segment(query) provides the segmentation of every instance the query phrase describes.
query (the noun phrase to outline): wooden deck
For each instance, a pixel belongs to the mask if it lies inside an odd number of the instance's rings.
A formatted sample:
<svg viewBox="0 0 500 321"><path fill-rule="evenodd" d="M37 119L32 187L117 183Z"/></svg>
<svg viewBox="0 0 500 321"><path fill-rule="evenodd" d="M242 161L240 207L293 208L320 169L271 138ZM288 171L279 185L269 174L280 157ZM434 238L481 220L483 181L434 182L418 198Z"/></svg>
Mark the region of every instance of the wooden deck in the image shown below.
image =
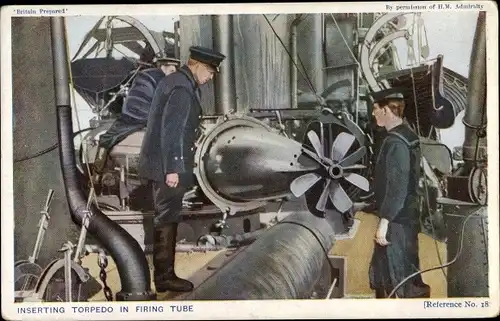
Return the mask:
<svg viewBox="0 0 500 321"><path fill-rule="evenodd" d="M375 295L369 287L368 276L368 268L374 245L373 240L377 224L379 219L373 215L361 212L356 214L356 219L360 220L358 230L354 238L346 240L338 240L329 253L333 255L346 257L347 271L346 298L371 298ZM181 277L190 279L196 286L217 269L224 260L230 257L225 250L213 252L199 253L176 253L176 272ZM439 261L434 240L426 235L420 234L419 239L421 268L425 269L439 265ZM431 298L443 298L447 296L446 280L441 269L422 274L424 281L431 286ZM107 281L114 294L120 290L120 282L116 266L110 257L107 272ZM97 265L97 255L90 255L83 260L83 266L88 267L93 276L99 276L99 269ZM182 299L182 296L167 293L158 295L158 300L171 300ZM438 242L438 248L442 260L446 263L446 245ZM101 291L89 301L105 301L104 293ZM147 256L152 273L151 255Z"/></svg>

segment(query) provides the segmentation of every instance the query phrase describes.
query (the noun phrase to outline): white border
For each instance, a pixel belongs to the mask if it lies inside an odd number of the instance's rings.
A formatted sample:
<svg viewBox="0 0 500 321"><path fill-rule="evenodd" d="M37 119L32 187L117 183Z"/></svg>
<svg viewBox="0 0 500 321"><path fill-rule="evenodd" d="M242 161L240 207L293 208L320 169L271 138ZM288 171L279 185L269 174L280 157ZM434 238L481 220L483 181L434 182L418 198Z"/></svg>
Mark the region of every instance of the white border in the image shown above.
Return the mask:
<svg viewBox="0 0 500 321"><path fill-rule="evenodd" d="M2 118L1 168L2 182L1 190L2 208L2 314L5 319L31 318L66 319L84 319L107 320L116 318L125 320L140 319L236 319L287 318L382 318L405 317L481 317L498 315L500 308L499 285L499 258L498 171L498 34L498 17L496 4L491 1L449 1L445 2L388 2L320 3L236 4L130 5L85 6L81 5L55 6L10 6L1 8L1 78L2 90L1 94ZM13 304L13 247L10 242L13 238L14 224L12 212L13 205L12 136L12 99L11 16L40 16L38 15L16 15L14 9L65 9L65 16L86 15L99 16L111 14L116 15L186 15L209 14L263 13L386 12L388 6L412 5L413 10L399 10L408 12L425 11L413 9L419 5L427 6L426 11L438 11L437 7L433 10L429 7L438 4L448 4L453 7L458 3L469 4L481 4L487 13L487 67L488 145L489 169L489 251L490 277L489 282L491 294L489 308L480 308L485 299L449 299L431 300L435 302L473 302L479 307L473 308L424 308L424 300L410 300L396 301L392 300L348 299L324 301L320 300L227 301L221 302L194 301L170 302L108 302L48 304L32 303ZM55 314L21 315L17 313L17 307L64 307L66 312ZM84 314L72 312L72 307L113 307L116 312L121 306L128 306L130 313L100 313ZM133 312L138 305L163 306L164 312L158 313L140 313ZM168 312L172 304L193 307L193 312L178 313ZM453 11L456 9L444 9L443 11Z"/></svg>

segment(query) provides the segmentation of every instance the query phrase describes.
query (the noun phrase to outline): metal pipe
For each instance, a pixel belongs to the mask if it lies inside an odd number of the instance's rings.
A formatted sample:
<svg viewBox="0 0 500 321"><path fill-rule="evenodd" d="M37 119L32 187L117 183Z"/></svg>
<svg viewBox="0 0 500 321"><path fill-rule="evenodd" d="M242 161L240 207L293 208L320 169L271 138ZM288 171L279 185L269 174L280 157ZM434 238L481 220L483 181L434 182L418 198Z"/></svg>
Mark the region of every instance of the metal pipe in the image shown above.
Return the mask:
<svg viewBox="0 0 500 321"><path fill-rule="evenodd" d="M476 149L476 145L480 139L477 135L477 129L486 123L486 115L482 116L485 112L486 96L486 36L485 25L486 13L482 10L478 16L471 57L469 69L468 99L463 120L465 127L465 137L463 145L463 159L468 162L475 160ZM478 153L478 161L487 157L485 148L482 153ZM480 148L484 147L481 143Z"/></svg>
<svg viewBox="0 0 500 321"><path fill-rule="evenodd" d="M297 56L298 58L297 47L297 27L303 20L303 15L299 13L292 22L290 28L290 52L292 57L292 61L290 61L290 77L291 99L291 108L294 109L298 108L298 100L297 96L298 92L298 73L296 65L298 66L297 61L298 61Z"/></svg>
<svg viewBox="0 0 500 321"><path fill-rule="evenodd" d="M175 252L182 253L201 252L220 251L226 249L226 247L215 245L205 245L185 244L178 244L177 243Z"/></svg>
<svg viewBox="0 0 500 321"><path fill-rule="evenodd" d="M220 69L220 73L216 76L214 81L215 91L215 110L216 114L227 114L232 110L236 110L236 91L234 71L234 50L233 27L233 20L231 15L212 15L213 41L213 45L214 49L227 56Z"/></svg>
<svg viewBox="0 0 500 321"><path fill-rule="evenodd" d="M148 301L153 300L157 297L151 290L150 286L151 282L149 268L145 255L136 240L119 225L110 219L93 204L88 208L84 194L80 186L75 160L75 151L73 137L72 115L69 85L69 63L66 46L64 17L51 17L51 36L54 71L54 82L56 97L58 140L60 159L67 200L69 205L71 217L75 223L82 226L85 215L90 215L86 228L106 249L111 255L118 269L122 288L116 295L116 301Z"/></svg>
<svg viewBox="0 0 500 321"><path fill-rule="evenodd" d="M312 80L315 90L319 95L324 89L325 78L324 65L323 28L323 14L314 14L313 17L312 40L311 47L309 53L313 54L313 65L312 65L314 73Z"/></svg>
<svg viewBox="0 0 500 321"><path fill-rule="evenodd" d="M329 212L326 218L319 218L307 212L298 212L290 215L268 230L227 264L216 272L188 296L186 300L229 300L282 299L304 299L309 298L326 262L328 253L334 243L334 236L333 215L341 215L336 212Z"/></svg>
<svg viewBox="0 0 500 321"><path fill-rule="evenodd" d="M252 232L245 233L241 234L232 235L232 236L223 235L219 236L210 234L200 237L198 241L198 245L204 245L217 246L226 248L227 247L236 247L248 244L253 242L267 229L259 229Z"/></svg>
<svg viewBox="0 0 500 321"><path fill-rule="evenodd" d="M175 21L174 24L174 54L176 59L180 59L180 21Z"/></svg>
<svg viewBox="0 0 500 321"><path fill-rule="evenodd" d="M71 100L69 86L69 70L65 37L65 26L63 17L52 17L51 20L51 36L52 52L54 73L53 75L54 79L55 99L58 110L60 106L71 106Z"/></svg>

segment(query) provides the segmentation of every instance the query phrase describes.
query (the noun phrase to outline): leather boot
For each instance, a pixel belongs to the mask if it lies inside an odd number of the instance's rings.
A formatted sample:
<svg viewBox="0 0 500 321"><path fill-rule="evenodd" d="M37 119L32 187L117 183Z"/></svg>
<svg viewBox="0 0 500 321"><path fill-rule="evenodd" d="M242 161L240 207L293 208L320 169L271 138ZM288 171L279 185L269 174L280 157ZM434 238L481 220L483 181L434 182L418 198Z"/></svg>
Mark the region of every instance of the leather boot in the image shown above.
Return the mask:
<svg viewBox="0 0 500 321"><path fill-rule="evenodd" d="M378 298L386 298L387 296L387 295L384 288L376 288L375 291L375 297Z"/></svg>
<svg viewBox="0 0 500 321"><path fill-rule="evenodd" d="M170 224L155 228L153 255L154 275L154 280L157 293L158 292L174 291L177 292L190 292L193 288L193 284L189 281L178 277L175 273L175 251L177 231L178 224Z"/></svg>

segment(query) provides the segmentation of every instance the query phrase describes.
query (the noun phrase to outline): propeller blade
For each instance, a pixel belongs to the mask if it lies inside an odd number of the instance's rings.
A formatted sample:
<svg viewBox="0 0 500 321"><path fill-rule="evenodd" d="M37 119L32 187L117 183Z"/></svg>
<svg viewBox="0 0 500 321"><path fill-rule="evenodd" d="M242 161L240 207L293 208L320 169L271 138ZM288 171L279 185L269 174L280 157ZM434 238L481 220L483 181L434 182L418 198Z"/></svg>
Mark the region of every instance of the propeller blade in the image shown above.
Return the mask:
<svg viewBox="0 0 500 321"><path fill-rule="evenodd" d="M344 176L344 178L352 184L361 189L365 191L369 191L369 182L367 179L360 175L355 173L350 173Z"/></svg>
<svg viewBox="0 0 500 321"><path fill-rule="evenodd" d="M323 147L318 136L315 132L311 130L311 131L308 132L307 135L311 143L317 154L318 155L322 158L324 157Z"/></svg>
<svg viewBox="0 0 500 321"><path fill-rule="evenodd" d="M310 188L321 179L321 176L315 173L307 173L297 178L291 183L290 188L291 192L293 193L295 197L299 197L301 196Z"/></svg>
<svg viewBox="0 0 500 321"><path fill-rule="evenodd" d="M329 189L331 181L330 179L327 179L324 188L318 200L316 207L316 209L323 212L325 211L329 193L330 189Z"/></svg>
<svg viewBox="0 0 500 321"><path fill-rule="evenodd" d="M333 143L331 149L331 159L338 162L339 161L344 158L345 155L348 151L352 145L355 139L355 137L349 133L341 132L336 138Z"/></svg>
<svg viewBox="0 0 500 321"><path fill-rule="evenodd" d="M320 164L317 163L319 162L315 159L312 159L304 154L303 153L298 156L297 161L300 165L308 170L312 170L310 171L317 169Z"/></svg>
<svg viewBox="0 0 500 321"><path fill-rule="evenodd" d="M306 148L302 148L302 152L316 161L321 164L323 164L322 159L315 153Z"/></svg>
<svg viewBox="0 0 500 321"><path fill-rule="evenodd" d="M343 167L345 167L353 165L357 163L366 153L366 148L367 147L363 146L359 148L359 149L352 153L351 154L340 161L340 165Z"/></svg>
<svg viewBox="0 0 500 321"><path fill-rule="evenodd" d="M352 207L353 203L345 191L341 186L341 185L333 181L330 185L330 191L329 195L336 209L342 213L346 212L348 210Z"/></svg>
<svg viewBox="0 0 500 321"><path fill-rule="evenodd" d="M363 169L367 168L367 166L360 164L356 164L354 165L343 167L341 168L344 170L348 170L359 169Z"/></svg>

